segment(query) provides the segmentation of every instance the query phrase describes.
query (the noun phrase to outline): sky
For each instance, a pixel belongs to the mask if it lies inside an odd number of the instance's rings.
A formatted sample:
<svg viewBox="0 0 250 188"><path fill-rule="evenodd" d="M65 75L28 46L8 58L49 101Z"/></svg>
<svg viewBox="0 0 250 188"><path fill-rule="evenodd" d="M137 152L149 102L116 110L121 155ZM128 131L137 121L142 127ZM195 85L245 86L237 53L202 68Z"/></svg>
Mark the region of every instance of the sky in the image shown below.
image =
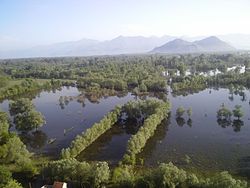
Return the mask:
<svg viewBox="0 0 250 188"><path fill-rule="evenodd" d="M100 40L108 40L116 37L120 35L129 36L141 35L144 36L160 36L164 35L181 36L195 36L216 35L236 33L250 34L250 0L148 0L0 0L0 50L6 50L35 45L51 44L58 42L77 40L84 38L88 38Z"/></svg>

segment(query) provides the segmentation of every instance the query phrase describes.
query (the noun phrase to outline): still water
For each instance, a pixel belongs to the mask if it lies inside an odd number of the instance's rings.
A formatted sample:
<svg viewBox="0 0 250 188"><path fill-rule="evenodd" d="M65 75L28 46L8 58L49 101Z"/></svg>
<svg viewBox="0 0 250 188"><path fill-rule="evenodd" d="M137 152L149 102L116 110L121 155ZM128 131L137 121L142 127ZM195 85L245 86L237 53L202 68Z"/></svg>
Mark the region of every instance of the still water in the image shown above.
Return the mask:
<svg viewBox="0 0 250 188"><path fill-rule="evenodd" d="M228 89L219 88L221 89L206 89L197 93L184 96L173 96L170 92L167 96L172 105L171 113L169 119L164 121L157 129L154 136L148 142L142 153L138 157L143 159L145 165L150 166L156 165L160 162L167 162L171 161L175 164L181 167L215 171L227 170L245 175L250 173L250 109L249 101L250 99L250 92L244 89L244 97L237 94L230 94ZM94 102L83 96L81 91L74 87L64 88L51 92L42 92L37 96L33 100L37 110L43 113L46 119L46 124L36 132L24 133L19 133L29 149L34 152L57 157L63 147L67 147L77 134L79 134L97 122L108 112L118 104L124 104L128 101L138 99L129 93L117 96L109 96L103 97ZM117 164L124 154L128 140L139 128L132 122L128 122L124 125L116 125L112 128L78 156L78 160L105 160L111 164ZM234 121L233 117L231 124L222 124L217 121L216 113L222 103L232 110L235 105L241 105L244 112L244 117L239 121ZM192 108L193 114L190 120L186 114L182 118L176 119L175 115L176 109L182 105L185 109ZM3 110L8 111L8 101L6 100L0 105ZM15 130L13 126L11 130Z"/></svg>
<svg viewBox="0 0 250 188"><path fill-rule="evenodd" d="M236 171L243 174L250 173L250 107L249 102L250 96L250 92L246 90L244 91L245 95L244 97L233 94L229 94L229 89L207 89L198 93L186 96L182 96L174 97L169 94L169 98L172 104L172 112L171 117L168 122L157 130L154 137L148 142L144 150L140 155L144 160L146 165L154 165L158 162L167 162L171 161L180 166L187 167L193 167L205 170L228 170L234 172ZM244 117L239 121L234 121L235 118L232 118L232 124L220 125L217 121L217 111L223 102L228 109L233 109L235 105L241 105L244 112ZM185 115L182 120L176 119L175 114L176 110L180 105L187 109L191 106L193 113L190 124L189 118Z"/></svg>
<svg viewBox="0 0 250 188"><path fill-rule="evenodd" d="M84 131L95 123L102 119L102 117L119 104L124 104L130 100L133 100L135 97L130 94L120 97L116 96L106 97L94 102L90 102L87 98L79 101L78 96L82 94L77 88L73 87L63 87L62 89L48 92L48 91L42 92L33 99L33 102L37 110L41 112L44 116L46 120L46 124L40 128L38 132L19 133L23 140L31 151L39 154L39 153L57 157L59 154L62 148L68 147L73 139L79 134ZM0 106L4 111L9 112L9 101L5 100ZM60 96L65 97L70 98L62 104L60 101ZM15 131L14 126L10 129Z"/></svg>

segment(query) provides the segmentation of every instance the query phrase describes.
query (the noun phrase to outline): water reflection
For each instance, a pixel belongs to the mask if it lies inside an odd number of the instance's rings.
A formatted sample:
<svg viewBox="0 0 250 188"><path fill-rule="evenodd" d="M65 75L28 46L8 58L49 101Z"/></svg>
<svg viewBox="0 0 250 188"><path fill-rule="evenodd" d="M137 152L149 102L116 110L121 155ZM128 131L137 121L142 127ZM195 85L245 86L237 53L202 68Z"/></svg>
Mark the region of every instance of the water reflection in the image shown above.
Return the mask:
<svg viewBox="0 0 250 188"><path fill-rule="evenodd" d="M229 119L224 119L218 118L217 121L218 125L222 127L223 128L230 127L232 125L234 132L240 132L242 126L244 126L244 121L243 121L239 119L237 119L233 120L233 122Z"/></svg>
<svg viewBox="0 0 250 188"><path fill-rule="evenodd" d="M147 148L149 155L143 155L145 151L139 156L144 159L145 165L156 165L160 162L173 162L181 167L192 169L197 168L203 171L212 170L230 170L235 173L237 160L241 157L248 155L250 157L249 146L250 141L249 137L250 127L246 126L250 119L249 113L249 105L247 100L250 96L249 90L245 88L238 88L229 93L229 88L222 88L219 86L213 88L209 88L187 96L170 93L168 97L172 105L171 111L174 112L181 106L183 106L185 110L192 106L193 113L192 118L189 119L185 113L180 119L175 116L171 116L171 123L165 137L159 142L150 148ZM217 118L217 111L221 103L224 103L229 109L233 109L235 105L242 105L242 110L245 112L245 116L240 119L229 119ZM190 161L185 159L188 158L193 159L188 163L182 161ZM233 97L233 100L230 100L229 96Z"/></svg>
<svg viewBox="0 0 250 188"><path fill-rule="evenodd" d="M178 126L183 127L184 126L186 122L184 118L182 117L178 117L177 116L176 121L178 125Z"/></svg>
<svg viewBox="0 0 250 188"><path fill-rule="evenodd" d="M236 132L240 132L242 126L244 126L244 122L242 120L238 119L236 120L234 120L232 126L234 131Z"/></svg>
<svg viewBox="0 0 250 188"><path fill-rule="evenodd" d="M149 139L146 144L142 152L138 154L138 158L143 158L141 159L149 158L151 157L154 152L154 151L158 149L157 146L159 143L161 146L162 142L162 139L163 141L166 137L169 127L171 123L171 115L169 112L168 119L164 119L160 125L158 126L157 127L156 132L155 130L154 136Z"/></svg>
<svg viewBox="0 0 250 188"><path fill-rule="evenodd" d="M184 96L192 95L200 92L205 90L207 88L201 88L197 89L199 88L192 89L194 88L190 89L192 88L189 89L184 91L174 91L176 92L172 91L171 93L173 97Z"/></svg>
<svg viewBox="0 0 250 188"><path fill-rule="evenodd" d="M44 146L45 146L47 140L47 136L43 131L39 130L29 133L23 133L19 134L19 135L21 139L26 145L27 146L30 148L38 150L42 148Z"/></svg>
<svg viewBox="0 0 250 188"><path fill-rule="evenodd" d="M191 118L189 118L187 122L187 125L190 127L192 127L193 122Z"/></svg>
<svg viewBox="0 0 250 188"><path fill-rule="evenodd" d="M229 93L228 99L231 101L234 101L234 96L239 96L241 97L241 101L243 102L247 101L247 95L245 91L246 91L246 88L242 86L235 85L231 85L228 87Z"/></svg>
<svg viewBox="0 0 250 188"><path fill-rule="evenodd" d="M85 103L86 99L90 102L94 104L99 104L101 99L107 99L110 97L115 96L119 98L122 98L129 94L127 93L129 92L120 92L113 90L106 89L102 89L98 90L98 94L93 91L86 91L81 89L77 89L82 93L76 96L60 96L59 99L59 107L60 105L61 109L65 109L66 106L71 102L76 101L82 105L82 107L85 107Z"/></svg>
<svg viewBox="0 0 250 188"><path fill-rule="evenodd" d="M130 93L126 91L120 91L122 92L106 89L101 89L99 93L97 94L92 92L88 92L81 89L78 90L82 93L77 96L60 96L58 101L59 103L60 108L63 110L71 102L76 101L81 104L82 104L82 107L85 107L85 104L86 100L94 104L99 104L101 99L108 99L109 97L113 97L115 96L119 98L127 97L126 96ZM148 98L156 98L166 101L168 100L167 95L167 93L163 92L153 93L155 92L151 92L142 94L138 95L135 95L133 94L135 100L141 99L139 100L145 100Z"/></svg>
<svg viewBox="0 0 250 188"><path fill-rule="evenodd" d="M237 175L245 177L250 178L250 156L246 156L241 158L238 160L237 168L236 171Z"/></svg>
<svg viewBox="0 0 250 188"><path fill-rule="evenodd" d="M223 128L225 128L232 125L230 124L232 123L231 120L227 119L218 118L217 121L218 125L222 127Z"/></svg>
<svg viewBox="0 0 250 188"><path fill-rule="evenodd" d="M130 130L132 126L126 126L118 124L116 124L109 130L104 134L102 135L93 143L78 155L77 158L80 161L86 161L84 160L93 161L108 161L112 165L118 164L118 163L122 158L126 150L127 142L131 136L130 132L135 132Z"/></svg>

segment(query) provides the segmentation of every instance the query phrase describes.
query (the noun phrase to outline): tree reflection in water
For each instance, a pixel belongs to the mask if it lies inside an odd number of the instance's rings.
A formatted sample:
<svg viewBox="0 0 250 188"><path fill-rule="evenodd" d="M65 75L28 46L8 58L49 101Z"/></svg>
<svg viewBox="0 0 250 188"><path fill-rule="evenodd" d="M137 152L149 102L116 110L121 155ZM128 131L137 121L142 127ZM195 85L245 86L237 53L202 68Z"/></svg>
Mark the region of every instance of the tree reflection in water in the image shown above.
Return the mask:
<svg viewBox="0 0 250 188"><path fill-rule="evenodd" d="M236 168L237 175L245 177L250 178L250 156L246 156L244 157L243 157L238 160L237 169Z"/></svg>
<svg viewBox="0 0 250 188"><path fill-rule="evenodd" d="M242 120L238 119L236 120L234 120L232 125L235 132L240 132L242 126L244 126L244 122Z"/></svg>
<svg viewBox="0 0 250 188"><path fill-rule="evenodd" d="M222 127L223 128L227 128L225 127L231 126L231 122L232 124L231 120L222 118L218 118L217 121L218 125Z"/></svg>
<svg viewBox="0 0 250 188"><path fill-rule="evenodd" d="M187 125L190 127L192 127L192 124L193 122L191 118L189 118L187 122Z"/></svg>
<svg viewBox="0 0 250 188"><path fill-rule="evenodd" d="M180 117L178 117L177 116L176 121L178 125L178 126L183 127L185 124L186 123L184 118Z"/></svg>
<svg viewBox="0 0 250 188"><path fill-rule="evenodd" d="M222 127L223 128L230 127L232 125L234 131L236 132L240 132L242 126L244 126L244 121L243 121L239 119L232 120L234 121L232 123L232 121L228 119L224 119L218 118L217 121L218 125Z"/></svg>
<svg viewBox="0 0 250 188"><path fill-rule="evenodd" d="M19 135L22 141L29 147L33 149L40 149L44 146L45 146L47 139L47 135L42 131L40 130L36 130L38 131L30 132L32 133L26 132L22 133Z"/></svg>

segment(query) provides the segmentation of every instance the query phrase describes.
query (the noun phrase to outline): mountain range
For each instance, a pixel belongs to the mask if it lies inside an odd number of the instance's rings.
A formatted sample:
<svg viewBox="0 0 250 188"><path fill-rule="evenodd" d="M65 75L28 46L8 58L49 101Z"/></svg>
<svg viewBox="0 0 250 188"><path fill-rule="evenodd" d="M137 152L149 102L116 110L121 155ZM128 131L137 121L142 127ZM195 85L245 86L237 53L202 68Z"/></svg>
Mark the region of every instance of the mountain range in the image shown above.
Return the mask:
<svg viewBox="0 0 250 188"><path fill-rule="evenodd" d="M144 53L187 53L225 51L232 51L238 49L250 49L250 35L224 35L216 37L184 37L165 36L159 37L153 36L149 37L137 36L120 36L115 38L111 40L101 41L89 39L84 39L76 41L72 41L40 46L18 50L0 51L0 58L13 58L36 57L47 57L70 56L80 56L103 55L133 54Z"/></svg>
<svg viewBox="0 0 250 188"><path fill-rule="evenodd" d="M182 39L176 39L165 44L159 47L154 48L151 52L152 53L190 53L209 52L226 52L235 51L236 49L230 45L225 42L214 36L212 36L201 40L197 40L193 42L186 41Z"/></svg>

